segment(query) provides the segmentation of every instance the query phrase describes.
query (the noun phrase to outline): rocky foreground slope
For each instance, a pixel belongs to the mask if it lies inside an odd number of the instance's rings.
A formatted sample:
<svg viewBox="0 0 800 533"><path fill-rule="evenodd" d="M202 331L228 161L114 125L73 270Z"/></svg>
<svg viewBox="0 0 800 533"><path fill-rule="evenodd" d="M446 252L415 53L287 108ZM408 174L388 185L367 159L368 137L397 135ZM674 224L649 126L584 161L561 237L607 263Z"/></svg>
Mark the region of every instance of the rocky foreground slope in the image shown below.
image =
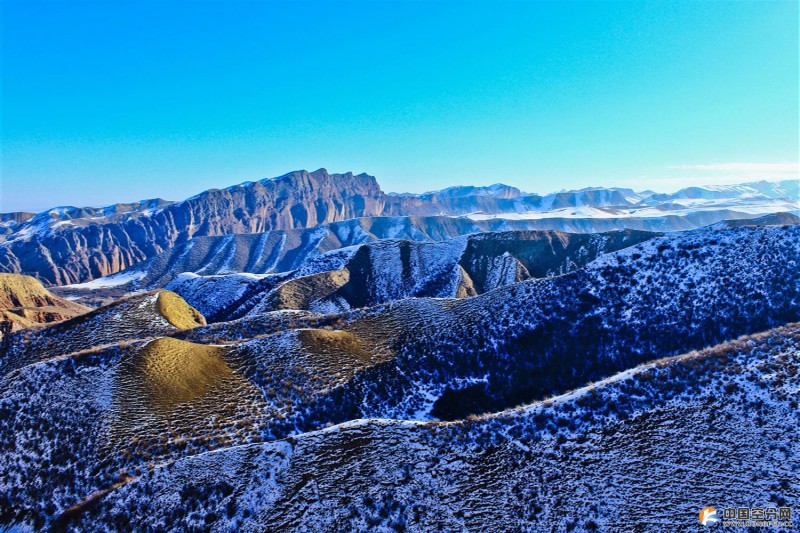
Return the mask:
<svg viewBox="0 0 800 533"><path fill-rule="evenodd" d="M226 531L305 530L310 523L317 530L542 530L695 530L698 510L705 506L787 506L800 495L798 452L800 412L794 392L799 385L800 328L795 324L707 349L637 367L569 393L498 414L451 423L365 419L260 444L250 429L258 419L262 398L211 346L187 359L180 341L163 340L142 347L124 366L125 355L84 354L67 365L53 360L35 371L55 379L53 390L32 401L91 429L71 435L62 445L85 450L69 470L54 468L72 456L64 449L40 447L39 479L49 487L42 500L16 469L33 459L4 453L14 466L2 477L3 522L19 523L31 520L22 502L43 502L33 523L43 526L49 515L56 526L89 531L125 528L134 521L140 528ZM122 469L106 488L90 494L81 472L97 471L98 450L105 454L133 439L130 421L147 432L172 432L171 447L191 453ZM182 366L191 361L188 372L202 372L214 380L189 391L178 375L149 370ZM112 416L102 416L102 385L115 385ZM77 386L84 388L77 401L59 402L54 399ZM116 380L96 382L116 365L120 367ZM233 394L245 401L221 405L213 401ZM179 432L191 432L198 440L186 442ZM86 495L69 504L76 490ZM0 406L4 415L12 415L4 401ZM25 437L18 446L36 446Z"/></svg>
<svg viewBox="0 0 800 533"><path fill-rule="evenodd" d="M790 507L800 496L800 414L796 394L800 381L800 327L795 324L707 349L637 367L574 392L487 417L452 423L359 420L274 442L236 446L162 464L133 477L92 507L65 517L64 523L88 530L124 527L134 519L142 528L229 531L304 530L345 531L504 531L517 530L598 531L696 531L698 511L707 505L722 507Z"/></svg>

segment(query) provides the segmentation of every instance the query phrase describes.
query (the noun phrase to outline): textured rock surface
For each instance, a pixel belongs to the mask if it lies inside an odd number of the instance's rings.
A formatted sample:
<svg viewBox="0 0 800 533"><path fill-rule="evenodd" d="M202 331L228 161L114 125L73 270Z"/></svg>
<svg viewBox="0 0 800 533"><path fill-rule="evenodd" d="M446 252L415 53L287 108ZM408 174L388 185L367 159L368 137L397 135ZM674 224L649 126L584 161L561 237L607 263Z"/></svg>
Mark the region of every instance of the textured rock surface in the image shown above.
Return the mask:
<svg viewBox="0 0 800 533"><path fill-rule="evenodd" d="M0 240L5 235L13 233L19 225L31 219L35 216L35 213L25 212L13 212L9 213L0 213Z"/></svg>
<svg viewBox="0 0 800 533"><path fill-rule="evenodd" d="M240 273L267 274L287 272L300 268L311 259L330 251L385 239L403 239L422 242L441 241L454 237L482 232L481 226L466 219L446 217L371 217L346 220L308 229L278 230L264 233L208 237L197 237L132 268L128 272L141 272L144 276L135 280L135 287L155 288L164 286L179 274L189 272L201 275L210 275Z"/></svg>

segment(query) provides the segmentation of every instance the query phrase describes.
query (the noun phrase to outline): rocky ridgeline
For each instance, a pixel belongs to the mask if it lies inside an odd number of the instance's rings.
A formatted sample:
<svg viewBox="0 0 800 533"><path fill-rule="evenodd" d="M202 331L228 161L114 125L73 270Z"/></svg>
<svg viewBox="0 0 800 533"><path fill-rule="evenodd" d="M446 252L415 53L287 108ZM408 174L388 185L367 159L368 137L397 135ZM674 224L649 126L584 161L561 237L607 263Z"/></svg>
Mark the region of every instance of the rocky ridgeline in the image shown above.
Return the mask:
<svg viewBox="0 0 800 533"><path fill-rule="evenodd" d="M374 224L380 234L380 225L406 226L413 235L389 234L382 237L433 240L484 231L531 230L555 229L569 232L592 233L623 229L670 231L692 229L730 219L753 217L745 207L754 201L777 202L771 208L789 212L797 209L797 189L790 182L760 183L711 189L692 188L670 195L645 194L619 188L593 188L543 195L524 193L515 188L499 184L487 187L456 187L418 195L384 193L373 175L351 173L331 174L323 168L313 172L296 171L277 178L245 183L223 189L212 189L178 203L158 199L98 208L59 207L33 216L29 213L0 214L0 272L30 274L49 286L79 283L115 273L201 236L257 234L279 230L303 230L361 217L388 217L387 221ZM701 199L716 203L707 210L690 209L676 202ZM525 217L524 213L550 213L545 217ZM373 224L361 222L362 229L369 231ZM331 235L346 227L330 228ZM656 210L642 215L640 209ZM507 217L503 214L523 214Z"/></svg>
<svg viewBox="0 0 800 533"><path fill-rule="evenodd" d="M71 217L56 210L41 213L29 221L0 247L0 269L10 272L26 272L34 274L44 282L57 285L80 282L114 273L197 236L239 233L256 233L276 229L306 228L338 220L380 214L384 207L383 194L374 178L365 174L331 174L321 169L315 172L297 171L273 180L265 180L219 190L213 189L181 202L123 213L111 213L100 218Z"/></svg>

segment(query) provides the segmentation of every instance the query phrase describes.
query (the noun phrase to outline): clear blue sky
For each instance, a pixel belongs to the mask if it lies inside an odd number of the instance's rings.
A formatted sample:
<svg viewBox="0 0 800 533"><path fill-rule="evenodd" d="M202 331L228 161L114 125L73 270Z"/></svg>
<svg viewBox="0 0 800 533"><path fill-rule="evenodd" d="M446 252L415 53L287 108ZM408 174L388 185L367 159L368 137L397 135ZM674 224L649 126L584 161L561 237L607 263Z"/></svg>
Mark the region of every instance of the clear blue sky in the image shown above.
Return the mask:
<svg viewBox="0 0 800 533"><path fill-rule="evenodd" d="M367 172L376 175L385 190L419 192L456 184L508 183L535 193L594 185L620 185L667 190L693 183L797 177L798 143L798 2L463 2L234 2L12 1L2 0L2 210L38 210L57 205L97 205L159 196L177 200L208 188L279 175L294 169Z"/></svg>

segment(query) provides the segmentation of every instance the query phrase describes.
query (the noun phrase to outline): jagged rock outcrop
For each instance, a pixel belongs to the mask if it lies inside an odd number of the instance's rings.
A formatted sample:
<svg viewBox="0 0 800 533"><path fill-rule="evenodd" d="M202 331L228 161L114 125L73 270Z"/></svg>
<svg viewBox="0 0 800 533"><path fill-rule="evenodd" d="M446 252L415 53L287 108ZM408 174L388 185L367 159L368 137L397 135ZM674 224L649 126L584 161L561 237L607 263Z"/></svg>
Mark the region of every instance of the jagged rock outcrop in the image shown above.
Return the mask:
<svg viewBox="0 0 800 533"><path fill-rule="evenodd" d="M264 233L206 237L196 237L128 270L126 274L137 287L157 288L164 286L181 273L189 272L201 275L210 275L235 273L268 274L292 271L322 254L339 249L387 239L401 239L424 242L441 241L454 237L482 232L482 227L467 219L446 217L363 217L323 225L315 228L268 231Z"/></svg>

